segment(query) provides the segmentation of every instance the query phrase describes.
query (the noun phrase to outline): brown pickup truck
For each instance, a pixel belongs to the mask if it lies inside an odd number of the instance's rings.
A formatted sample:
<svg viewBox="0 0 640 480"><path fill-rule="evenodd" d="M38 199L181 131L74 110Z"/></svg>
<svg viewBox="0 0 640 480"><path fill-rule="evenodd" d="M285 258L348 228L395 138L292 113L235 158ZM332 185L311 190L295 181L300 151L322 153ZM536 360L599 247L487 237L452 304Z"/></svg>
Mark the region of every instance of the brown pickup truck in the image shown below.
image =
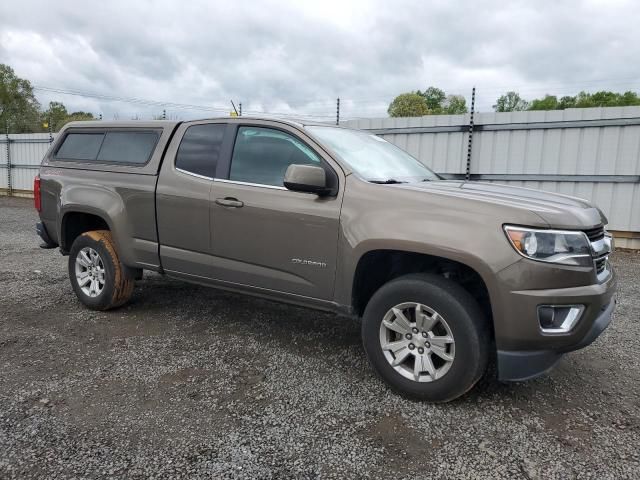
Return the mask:
<svg viewBox="0 0 640 480"><path fill-rule="evenodd" d="M196 283L362 318L362 339L373 370L395 390L412 397L433 401L450 401L471 389L495 358L499 380L527 380L549 370L564 353L589 345L609 324L614 306L615 279L608 258L613 246L601 211L584 200L535 190L475 182L446 181L405 152L371 133L328 125L243 117L180 122L73 122L64 128L43 160L34 188L36 205L41 221L36 227L45 248L58 247L68 258L69 279L80 301L89 308L104 310L124 305L134 292L134 282L147 270Z"/></svg>

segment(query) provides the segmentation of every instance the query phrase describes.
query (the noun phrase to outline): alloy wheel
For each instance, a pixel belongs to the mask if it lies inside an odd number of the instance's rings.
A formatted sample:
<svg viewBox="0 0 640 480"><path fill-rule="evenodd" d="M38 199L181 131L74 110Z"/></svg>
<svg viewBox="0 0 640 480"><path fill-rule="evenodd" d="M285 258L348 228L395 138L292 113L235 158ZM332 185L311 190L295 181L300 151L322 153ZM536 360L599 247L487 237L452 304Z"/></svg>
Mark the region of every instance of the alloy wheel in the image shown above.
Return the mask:
<svg viewBox="0 0 640 480"><path fill-rule="evenodd" d="M75 274L78 285L84 294L90 297L97 297L103 290L105 286L105 270L103 261L97 251L90 247L84 247L79 251L75 261Z"/></svg>
<svg viewBox="0 0 640 480"><path fill-rule="evenodd" d="M451 330L445 319L433 309L425 305L414 302L406 302L397 305L390 309L384 316L380 326L380 344L386 359L395 370L405 378L418 382L430 382L441 378L448 372L452 365L455 357L455 341Z"/></svg>

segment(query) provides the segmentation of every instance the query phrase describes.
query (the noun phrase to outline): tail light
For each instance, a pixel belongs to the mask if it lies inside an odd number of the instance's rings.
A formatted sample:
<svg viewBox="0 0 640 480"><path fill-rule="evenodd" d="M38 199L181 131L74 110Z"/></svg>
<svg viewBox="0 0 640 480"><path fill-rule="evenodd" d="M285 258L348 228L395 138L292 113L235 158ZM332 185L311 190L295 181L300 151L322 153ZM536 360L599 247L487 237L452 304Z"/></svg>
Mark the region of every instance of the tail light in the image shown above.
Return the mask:
<svg viewBox="0 0 640 480"><path fill-rule="evenodd" d="M39 212L41 211L41 183L39 175L37 175L34 179L34 185L33 189L34 195L34 205L35 209Z"/></svg>

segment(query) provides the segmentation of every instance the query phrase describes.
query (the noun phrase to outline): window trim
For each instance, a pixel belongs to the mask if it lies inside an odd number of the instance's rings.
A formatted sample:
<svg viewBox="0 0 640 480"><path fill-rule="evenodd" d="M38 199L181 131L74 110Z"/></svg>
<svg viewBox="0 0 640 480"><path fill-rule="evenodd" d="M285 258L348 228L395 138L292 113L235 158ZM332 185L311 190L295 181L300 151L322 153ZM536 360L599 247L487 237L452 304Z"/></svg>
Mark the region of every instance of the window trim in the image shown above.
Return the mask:
<svg viewBox="0 0 640 480"><path fill-rule="evenodd" d="M224 183L254 187L265 188L280 190L284 190L291 191L283 186L279 186L267 184L261 184L249 182L240 181L227 179L215 178L214 181Z"/></svg>
<svg viewBox="0 0 640 480"><path fill-rule="evenodd" d="M208 180L213 182L214 178L195 173L179 168L174 165L175 170L178 172L198 178Z"/></svg>
<svg viewBox="0 0 640 480"><path fill-rule="evenodd" d="M340 182L340 177L333 167L328 163L318 149L311 146L308 141L302 138L299 134L277 125L257 123L238 123L233 124L234 130L232 133L232 140L231 147L225 167L224 178L215 177L213 181L224 181L224 183L228 183L249 186L289 191L293 193L297 193L283 186L240 181L230 179L231 170L236 143L240 128L245 127L261 128L275 130L286 134L294 138L302 143L314 153L320 159L320 166L324 169L328 176L333 176L337 184L336 191L339 192Z"/></svg>
<svg viewBox="0 0 640 480"><path fill-rule="evenodd" d="M173 156L172 166L174 170L184 174L193 176L197 178L209 180L213 181L225 152L224 148L227 142L228 128L229 124L225 122L203 121L196 121L196 123L188 124L181 134L180 140L176 147L175 153ZM189 129L193 127L202 126L210 126L213 125L222 125L224 128L219 155L214 170L214 176L212 177L192 172L177 166L178 155L181 146Z"/></svg>
<svg viewBox="0 0 640 480"><path fill-rule="evenodd" d="M118 127L110 128L106 127L96 128L88 127L86 128L70 128L65 131L63 136L56 146L51 155L51 160L54 161L77 163L88 165L104 165L134 167L143 167L149 164L155 153L162 134L162 129L139 127L128 128ZM156 140L145 162L144 163L111 161L99 161L98 157L102 149L107 133L154 133L156 136ZM60 157L57 156L58 152L70 134L102 134L102 140L95 159L76 159Z"/></svg>

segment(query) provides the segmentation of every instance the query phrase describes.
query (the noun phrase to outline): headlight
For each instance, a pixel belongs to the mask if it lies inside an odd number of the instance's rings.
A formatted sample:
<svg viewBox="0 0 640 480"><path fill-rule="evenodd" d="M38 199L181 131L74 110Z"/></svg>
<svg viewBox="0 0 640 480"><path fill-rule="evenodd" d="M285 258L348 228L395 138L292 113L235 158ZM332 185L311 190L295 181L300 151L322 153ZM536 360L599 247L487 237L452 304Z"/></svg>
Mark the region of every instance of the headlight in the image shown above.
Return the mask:
<svg viewBox="0 0 640 480"><path fill-rule="evenodd" d="M585 233L576 231L545 230L511 226L505 226L504 230L510 242L517 252L526 257L534 260L573 266L593 266L590 243Z"/></svg>

